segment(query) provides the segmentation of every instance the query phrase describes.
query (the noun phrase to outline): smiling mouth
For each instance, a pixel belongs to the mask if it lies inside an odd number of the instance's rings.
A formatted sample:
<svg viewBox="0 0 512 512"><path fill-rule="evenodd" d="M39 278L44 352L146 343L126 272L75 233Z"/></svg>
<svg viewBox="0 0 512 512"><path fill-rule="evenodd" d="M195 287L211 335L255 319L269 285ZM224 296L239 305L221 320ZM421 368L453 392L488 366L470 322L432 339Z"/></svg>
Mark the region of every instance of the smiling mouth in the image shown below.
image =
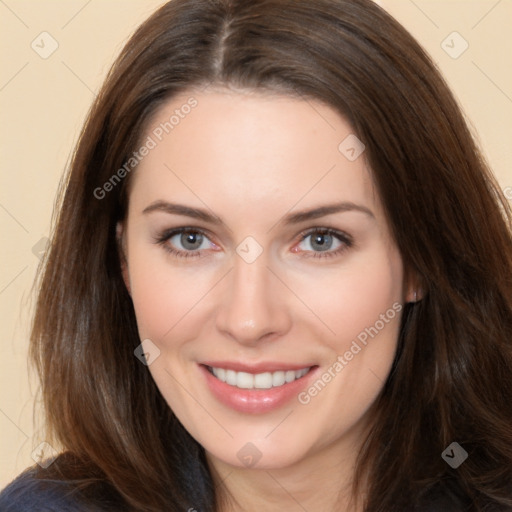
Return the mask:
<svg viewBox="0 0 512 512"><path fill-rule="evenodd" d="M215 377L219 380L231 386L243 389L267 389L279 387L294 381L300 379L309 373L313 367L307 367L297 370L286 370L271 372L266 372L254 374L245 372L239 372L228 369L206 366L207 370Z"/></svg>

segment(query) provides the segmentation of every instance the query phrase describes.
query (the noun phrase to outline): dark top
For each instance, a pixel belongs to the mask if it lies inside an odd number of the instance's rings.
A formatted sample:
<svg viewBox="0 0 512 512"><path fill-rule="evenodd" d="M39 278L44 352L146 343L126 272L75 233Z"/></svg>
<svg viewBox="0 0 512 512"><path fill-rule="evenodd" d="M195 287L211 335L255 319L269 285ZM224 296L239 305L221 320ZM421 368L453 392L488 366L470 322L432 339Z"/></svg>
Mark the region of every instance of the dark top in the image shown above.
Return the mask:
<svg viewBox="0 0 512 512"><path fill-rule="evenodd" d="M0 512L87 512L126 511L129 507L123 504L120 498L112 497L112 487L106 490L102 483L98 483L93 496L78 492L71 482L60 480L51 480L36 477L36 469L32 468L20 475L0 493ZM403 512L466 512L470 509L464 505L463 499L458 497L450 491L444 491L431 494L424 505L412 511L408 510Z"/></svg>
<svg viewBox="0 0 512 512"><path fill-rule="evenodd" d="M38 476L38 468L32 468L27 470L19 476L4 489L0 493L0 512L126 512L130 509L115 489L106 483L98 482L84 490L79 489L72 481L46 478Z"/></svg>

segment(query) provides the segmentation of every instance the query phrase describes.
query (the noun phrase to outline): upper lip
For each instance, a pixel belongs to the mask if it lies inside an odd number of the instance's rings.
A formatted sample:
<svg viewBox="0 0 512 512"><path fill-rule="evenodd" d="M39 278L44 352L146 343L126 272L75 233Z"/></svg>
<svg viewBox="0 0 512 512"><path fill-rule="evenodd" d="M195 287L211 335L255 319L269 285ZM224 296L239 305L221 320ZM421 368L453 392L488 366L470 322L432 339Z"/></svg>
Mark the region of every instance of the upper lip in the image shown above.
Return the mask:
<svg viewBox="0 0 512 512"><path fill-rule="evenodd" d="M217 368L221 368L238 372L244 372L252 374L256 374L268 372L299 370L306 368L310 368L315 365L306 363L304 364L293 364L281 362L270 361L251 364L233 361L207 361L200 363L206 366Z"/></svg>

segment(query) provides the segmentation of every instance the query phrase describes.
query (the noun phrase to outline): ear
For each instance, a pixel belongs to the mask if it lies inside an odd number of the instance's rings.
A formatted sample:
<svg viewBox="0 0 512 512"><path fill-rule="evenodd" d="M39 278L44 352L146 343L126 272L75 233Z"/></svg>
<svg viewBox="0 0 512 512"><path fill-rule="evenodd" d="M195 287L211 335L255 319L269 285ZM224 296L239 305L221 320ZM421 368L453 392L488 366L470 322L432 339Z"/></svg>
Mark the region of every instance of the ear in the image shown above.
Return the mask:
<svg viewBox="0 0 512 512"><path fill-rule="evenodd" d="M407 274L405 281L405 303L416 303L422 300L424 296L424 286L421 278L416 271L407 272Z"/></svg>
<svg viewBox="0 0 512 512"><path fill-rule="evenodd" d="M128 265L126 254L126 246L125 227L123 222L119 221L116 226L116 237L117 247L122 277L128 292L131 296L131 290L129 274Z"/></svg>

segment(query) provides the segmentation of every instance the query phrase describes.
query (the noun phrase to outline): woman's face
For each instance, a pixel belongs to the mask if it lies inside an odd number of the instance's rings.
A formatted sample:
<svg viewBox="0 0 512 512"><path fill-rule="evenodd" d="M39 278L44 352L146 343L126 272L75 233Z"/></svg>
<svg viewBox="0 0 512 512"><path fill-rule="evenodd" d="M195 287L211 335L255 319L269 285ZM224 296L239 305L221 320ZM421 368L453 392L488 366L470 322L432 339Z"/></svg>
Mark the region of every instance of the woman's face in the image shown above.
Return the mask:
<svg viewBox="0 0 512 512"><path fill-rule="evenodd" d="M155 383L178 418L213 460L238 467L283 468L322 453L343 453L358 443L368 423L369 410L384 385L394 358L402 306L412 293L405 289L401 257L392 238L363 151L349 124L332 109L318 102L268 94L210 90L185 94L166 103L152 120L138 152L141 161L132 178L127 220L119 227L125 253L124 276L134 304L140 336Z"/></svg>

